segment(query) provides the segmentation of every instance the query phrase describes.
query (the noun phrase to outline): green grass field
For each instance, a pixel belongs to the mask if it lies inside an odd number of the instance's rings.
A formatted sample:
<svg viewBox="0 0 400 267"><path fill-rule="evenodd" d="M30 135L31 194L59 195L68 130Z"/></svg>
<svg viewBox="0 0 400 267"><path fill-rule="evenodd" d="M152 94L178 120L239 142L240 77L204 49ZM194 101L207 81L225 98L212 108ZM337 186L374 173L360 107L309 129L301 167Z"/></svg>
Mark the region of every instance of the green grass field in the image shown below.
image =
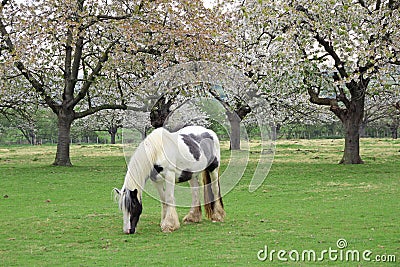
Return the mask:
<svg viewBox="0 0 400 267"><path fill-rule="evenodd" d="M233 190L223 198L227 214L225 223L213 223L204 218L200 224L182 225L177 232L167 234L159 231L160 211L159 202L145 195L143 201L144 210L135 235L122 234L122 214L111 198L112 187L121 187L126 169L122 148L118 146L72 146L73 168L51 167L55 154L55 146L42 146L0 147L0 266L270 266L400 266L400 141L389 140L363 139L362 144L362 155L365 165L346 166L337 164L341 157L343 140L305 140L279 141L271 170L263 185L254 194L247 191L256 160L252 159L244 176ZM362 259L346 261L344 256L349 250L363 252L370 249L369 262ZM316 251L316 260L301 260L301 254L306 250ZM266 245L270 256L272 249L277 251L264 261L258 261L257 254L262 255ZM318 260L322 252L330 249L339 251L330 258L326 252L323 260ZM347 240L347 247L339 250L336 243L340 239ZM188 212L188 208L177 208L181 219ZM288 261L278 260L278 250L286 251L280 255ZM299 261L294 261L296 250L299 254ZM376 262L376 256L383 260L392 262ZM228 155L228 151L223 151L224 158Z"/></svg>

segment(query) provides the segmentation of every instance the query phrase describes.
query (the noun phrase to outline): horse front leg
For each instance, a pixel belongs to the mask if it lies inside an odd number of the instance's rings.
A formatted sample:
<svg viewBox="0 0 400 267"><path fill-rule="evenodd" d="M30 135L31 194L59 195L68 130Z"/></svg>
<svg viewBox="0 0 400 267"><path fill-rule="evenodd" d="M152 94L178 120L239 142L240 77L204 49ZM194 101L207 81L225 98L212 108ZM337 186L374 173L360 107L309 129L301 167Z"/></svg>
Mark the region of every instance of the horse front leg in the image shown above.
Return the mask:
<svg viewBox="0 0 400 267"><path fill-rule="evenodd" d="M176 230L179 229L180 225L178 215L176 211L174 194L175 180L175 174L172 172L170 172L166 174L165 179L165 198L166 210L165 217L161 224L161 228L163 232L171 232Z"/></svg>
<svg viewBox="0 0 400 267"><path fill-rule="evenodd" d="M166 208L165 195L164 184L163 180L156 180L158 181L153 181L153 184L156 188L159 194L161 203L161 221L160 225L162 224L166 216Z"/></svg>
<svg viewBox="0 0 400 267"><path fill-rule="evenodd" d="M188 223L197 223L201 221L202 217L201 206L199 192L199 183L198 178L197 176L192 178L189 182L191 188L192 194L192 203L191 208L188 214L184 217L183 222Z"/></svg>

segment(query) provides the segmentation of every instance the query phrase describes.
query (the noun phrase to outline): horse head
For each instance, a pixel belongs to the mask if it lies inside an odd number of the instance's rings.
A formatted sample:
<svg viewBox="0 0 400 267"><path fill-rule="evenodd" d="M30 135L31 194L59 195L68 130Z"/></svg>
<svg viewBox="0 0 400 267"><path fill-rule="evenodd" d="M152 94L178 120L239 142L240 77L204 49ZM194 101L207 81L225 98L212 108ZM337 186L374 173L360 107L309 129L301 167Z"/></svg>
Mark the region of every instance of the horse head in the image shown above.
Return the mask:
<svg viewBox="0 0 400 267"><path fill-rule="evenodd" d="M119 208L123 211L123 229L124 233L129 234L134 234L136 230L137 223L142 212L142 206L141 202L138 197L138 189L135 189L132 191L128 189L124 188L120 190L115 188L114 190L118 199L119 204Z"/></svg>

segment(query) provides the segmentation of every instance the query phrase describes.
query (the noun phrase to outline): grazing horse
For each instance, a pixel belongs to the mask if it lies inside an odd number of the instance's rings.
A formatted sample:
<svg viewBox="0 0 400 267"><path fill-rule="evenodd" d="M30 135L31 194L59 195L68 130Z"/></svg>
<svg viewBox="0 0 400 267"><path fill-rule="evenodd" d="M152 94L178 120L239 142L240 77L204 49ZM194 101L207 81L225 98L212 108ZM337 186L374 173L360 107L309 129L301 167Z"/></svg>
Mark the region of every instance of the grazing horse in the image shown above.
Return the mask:
<svg viewBox="0 0 400 267"><path fill-rule="evenodd" d="M142 194L146 181L150 179L158 191L162 203L161 228L162 232L171 232L179 228L180 224L175 205L174 191L175 183L188 181L191 187L192 201L190 212L184 217L183 222L200 222L202 217L199 193L199 174L202 174L204 190L204 205L207 217L213 221L224 221L225 213L221 196L219 178L220 156L220 147L217 135L211 130L198 126L188 126L176 132L170 132L163 128L157 128L140 143L130 160L122 189L114 189L119 203L119 207L123 213L123 231L127 234L134 234L142 211Z"/></svg>

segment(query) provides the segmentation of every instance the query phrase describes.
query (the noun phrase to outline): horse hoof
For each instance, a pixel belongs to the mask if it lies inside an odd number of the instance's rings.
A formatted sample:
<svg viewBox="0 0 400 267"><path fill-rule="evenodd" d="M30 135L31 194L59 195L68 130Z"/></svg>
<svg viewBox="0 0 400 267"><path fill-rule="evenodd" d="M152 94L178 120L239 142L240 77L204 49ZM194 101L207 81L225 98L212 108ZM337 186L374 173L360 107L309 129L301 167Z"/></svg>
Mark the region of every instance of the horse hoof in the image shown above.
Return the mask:
<svg viewBox="0 0 400 267"><path fill-rule="evenodd" d="M177 228L171 227L163 227L161 228L162 232L166 233L170 233L176 230L177 230Z"/></svg>
<svg viewBox="0 0 400 267"><path fill-rule="evenodd" d="M200 217L195 217L188 215L184 217L183 222L187 224L192 223L197 223L201 222L201 217L199 218Z"/></svg>
<svg viewBox="0 0 400 267"><path fill-rule="evenodd" d="M169 225L163 224L165 225L161 225L161 228L162 232L167 233L173 232L174 231L178 229L179 229L180 225Z"/></svg>
<svg viewBox="0 0 400 267"><path fill-rule="evenodd" d="M224 217L220 215L213 215L211 219L212 222L224 222Z"/></svg>

